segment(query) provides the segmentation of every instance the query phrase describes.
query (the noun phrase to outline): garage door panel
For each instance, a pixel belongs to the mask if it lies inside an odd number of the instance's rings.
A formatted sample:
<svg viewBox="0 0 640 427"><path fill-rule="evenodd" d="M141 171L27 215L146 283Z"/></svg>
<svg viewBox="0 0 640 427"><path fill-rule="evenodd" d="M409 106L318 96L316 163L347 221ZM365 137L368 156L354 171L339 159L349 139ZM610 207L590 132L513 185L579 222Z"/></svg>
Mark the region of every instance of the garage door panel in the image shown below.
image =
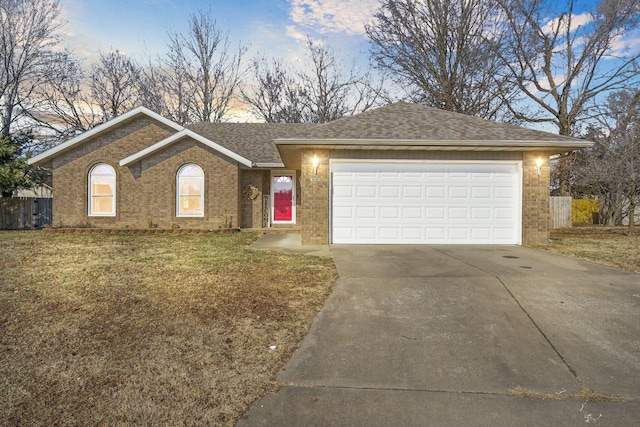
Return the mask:
<svg viewBox="0 0 640 427"><path fill-rule="evenodd" d="M397 242L395 241L400 241L401 231L400 227L389 227L381 226L379 229L379 235L381 240L392 241Z"/></svg>
<svg viewBox="0 0 640 427"><path fill-rule="evenodd" d="M521 165L516 162L439 163L429 162L332 162L332 243L444 243L489 244L493 243L520 244L520 223Z"/></svg>
<svg viewBox="0 0 640 427"><path fill-rule="evenodd" d="M480 220L490 220L492 217L491 212L492 214L492 210L491 207L487 206L488 207L475 207L471 208L471 214L472 218Z"/></svg>
<svg viewBox="0 0 640 427"><path fill-rule="evenodd" d="M400 186L396 185L383 185L385 186L380 186L380 197L383 198L389 198L398 199L400 198L401 190Z"/></svg>
<svg viewBox="0 0 640 427"><path fill-rule="evenodd" d="M402 187L402 197L405 199L422 199L423 197L423 186L407 185Z"/></svg>
<svg viewBox="0 0 640 427"><path fill-rule="evenodd" d="M428 186L426 192L426 197L429 199L445 199L446 197L446 189L444 186L440 187L434 187Z"/></svg>
<svg viewBox="0 0 640 427"><path fill-rule="evenodd" d="M402 227L402 238L404 242L411 243L422 242L420 241L424 240L422 233L423 230L422 227Z"/></svg>
<svg viewBox="0 0 640 427"><path fill-rule="evenodd" d="M419 206L406 206L402 208L402 215L401 220L424 220L423 208Z"/></svg>

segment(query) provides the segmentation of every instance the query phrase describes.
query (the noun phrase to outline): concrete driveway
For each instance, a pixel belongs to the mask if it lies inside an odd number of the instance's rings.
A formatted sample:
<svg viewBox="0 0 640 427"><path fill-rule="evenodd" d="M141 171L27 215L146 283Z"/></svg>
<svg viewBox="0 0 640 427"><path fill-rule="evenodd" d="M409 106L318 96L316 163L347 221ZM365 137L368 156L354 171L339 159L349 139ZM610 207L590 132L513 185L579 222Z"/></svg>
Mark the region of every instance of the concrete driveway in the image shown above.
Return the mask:
<svg viewBox="0 0 640 427"><path fill-rule="evenodd" d="M332 246L332 251L341 279L301 345L278 377L286 384L277 394L257 401L237 426L302 426L549 425L636 425L640 416L640 276L523 247L433 246Z"/></svg>

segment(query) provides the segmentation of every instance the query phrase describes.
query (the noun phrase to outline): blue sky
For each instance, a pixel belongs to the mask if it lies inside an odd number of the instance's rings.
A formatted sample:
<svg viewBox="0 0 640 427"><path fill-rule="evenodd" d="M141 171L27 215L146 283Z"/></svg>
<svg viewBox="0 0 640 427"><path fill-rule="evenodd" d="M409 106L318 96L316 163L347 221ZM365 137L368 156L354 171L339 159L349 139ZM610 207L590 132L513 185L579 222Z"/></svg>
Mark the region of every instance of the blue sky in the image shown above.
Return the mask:
<svg viewBox="0 0 640 427"><path fill-rule="evenodd" d="M169 31L183 32L190 14L210 10L222 30L228 33L232 44L241 43L250 47L249 58L261 54L278 57L288 60L298 60L305 53L304 38L308 35L315 39L321 39L338 50L344 56L367 55L367 43L364 33L363 22L369 20L378 4L376 0L146 0L61 0L65 20L66 46L82 57L90 57L98 51L118 49L135 58L155 57L165 52Z"/></svg>
<svg viewBox="0 0 640 427"><path fill-rule="evenodd" d="M345 65L353 60L363 64L368 60L368 42L364 32L364 23L370 21L379 4L379 0L61 0L66 37L64 45L81 57L93 60L98 51L106 52L117 49L144 63L149 59L154 60L167 51L168 32L185 32L189 16L200 11L210 11L222 31L228 32L232 46L239 43L250 48L244 60L251 60L259 55L279 58L292 65L303 64L308 52L305 43L306 36L323 41L334 49ZM617 45L616 50L625 46L635 50L640 46L640 29L636 29L627 39ZM579 14L598 0L575 0L574 13ZM556 3L561 5L566 3L562 0Z"/></svg>

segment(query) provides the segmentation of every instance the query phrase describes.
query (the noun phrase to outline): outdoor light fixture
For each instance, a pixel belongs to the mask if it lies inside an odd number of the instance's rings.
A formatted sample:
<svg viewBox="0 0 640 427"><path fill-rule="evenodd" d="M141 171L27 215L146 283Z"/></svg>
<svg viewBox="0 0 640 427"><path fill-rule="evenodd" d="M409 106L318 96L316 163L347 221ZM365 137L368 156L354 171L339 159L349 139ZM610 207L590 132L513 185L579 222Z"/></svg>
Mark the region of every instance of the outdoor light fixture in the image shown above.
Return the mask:
<svg viewBox="0 0 640 427"><path fill-rule="evenodd" d="M538 157L535 164L538 177L540 177L541 173L541 169L543 164L543 159L540 157Z"/></svg>
<svg viewBox="0 0 640 427"><path fill-rule="evenodd" d="M312 164L314 172L314 175L317 175L317 171L319 163L319 159L318 159L317 155L313 155L315 156L312 159Z"/></svg>

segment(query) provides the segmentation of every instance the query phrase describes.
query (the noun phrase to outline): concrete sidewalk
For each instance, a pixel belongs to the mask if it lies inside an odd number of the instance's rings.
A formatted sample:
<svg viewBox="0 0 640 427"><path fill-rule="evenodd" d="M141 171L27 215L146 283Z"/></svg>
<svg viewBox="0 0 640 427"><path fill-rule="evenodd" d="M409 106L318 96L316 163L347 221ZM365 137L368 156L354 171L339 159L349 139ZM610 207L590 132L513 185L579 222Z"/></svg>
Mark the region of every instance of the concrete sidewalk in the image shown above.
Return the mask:
<svg viewBox="0 0 640 427"><path fill-rule="evenodd" d="M636 425L640 416L640 276L523 247L431 246L332 246L332 251L340 276L338 284L303 342L278 377L286 384L277 394L256 402L238 426L316 426L533 425ZM587 393L601 401L589 401Z"/></svg>
<svg viewBox="0 0 640 427"><path fill-rule="evenodd" d="M331 257L330 245L302 245L301 236L299 233L270 233L263 235L250 246L251 249L258 250L265 250L296 254L302 254L323 257Z"/></svg>

